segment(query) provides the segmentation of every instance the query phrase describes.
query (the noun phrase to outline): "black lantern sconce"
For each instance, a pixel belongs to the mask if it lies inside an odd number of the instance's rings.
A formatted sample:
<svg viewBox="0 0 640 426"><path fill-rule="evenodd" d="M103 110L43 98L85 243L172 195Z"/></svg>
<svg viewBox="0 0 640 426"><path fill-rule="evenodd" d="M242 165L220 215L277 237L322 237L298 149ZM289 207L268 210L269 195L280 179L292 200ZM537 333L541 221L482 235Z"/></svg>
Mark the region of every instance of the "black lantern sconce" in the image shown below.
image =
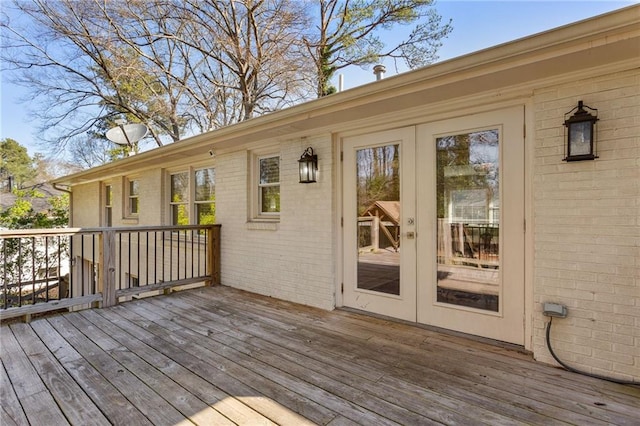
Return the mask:
<svg viewBox="0 0 640 426"><path fill-rule="evenodd" d="M313 183L317 181L318 159L317 155L315 155L312 148L308 147L304 152L299 160L299 183Z"/></svg>
<svg viewBox="0 0 640 426"><path fill-rule="evenodd" d="M567 129L567 134L566 157L562 160L568 162L572 161L593 160L599 156L595 155L596 143L596 133L595 124L598 120L597 115L598 110L585 105L581 99L577 106L565 114L565 119L564 124ZM585 110L586 109L596 112L594 115ZM574 111L576 112L568 118L566 117Z"/></svg>

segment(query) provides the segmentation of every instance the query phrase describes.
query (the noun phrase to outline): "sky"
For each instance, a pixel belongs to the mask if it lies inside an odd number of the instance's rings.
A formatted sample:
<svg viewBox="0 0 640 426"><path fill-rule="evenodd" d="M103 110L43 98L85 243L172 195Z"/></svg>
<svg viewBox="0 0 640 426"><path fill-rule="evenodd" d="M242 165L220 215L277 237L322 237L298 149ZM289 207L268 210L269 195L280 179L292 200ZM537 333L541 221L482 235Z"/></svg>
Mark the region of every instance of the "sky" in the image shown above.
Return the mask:
<svg viewBox="0 0 640 426"><path fill-rule="evenodd" d="M465 0L438 0L435 7L445 22L452 19L453 30L443 43L439 51L439 61L443 61L562 26L638 3L638 0L579 0L563 1L541 0L535 1L515 0L503 1ZM29 104L19 102L25 95L25 90L8 82L4 73L0 81L0 139L11 138L26 146L31 156L38 152L46 153L44 147L38 143L38 135L33 131L37 126L29 121ZM344 70L344 90L376 80L371 67L364 69L355 67ZM387 77L396 74L393 63L386 63ZM333 84L338 85L337 76Z"/></svg>

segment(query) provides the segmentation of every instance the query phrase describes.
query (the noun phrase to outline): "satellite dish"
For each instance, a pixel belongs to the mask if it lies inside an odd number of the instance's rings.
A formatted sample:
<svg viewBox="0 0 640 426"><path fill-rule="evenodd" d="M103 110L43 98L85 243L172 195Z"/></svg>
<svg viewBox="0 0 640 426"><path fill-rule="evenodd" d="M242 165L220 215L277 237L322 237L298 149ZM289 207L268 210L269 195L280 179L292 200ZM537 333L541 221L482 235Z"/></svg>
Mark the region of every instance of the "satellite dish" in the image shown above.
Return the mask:
<svg viewBox="0 0 640 426"><path fill-rule="evenodd" d="M134 123L130 124L126 124L113 128L106 132L106 137L111 141L117 144L122 145L131 146L147 135L148 129L144 124Z"/></svg>

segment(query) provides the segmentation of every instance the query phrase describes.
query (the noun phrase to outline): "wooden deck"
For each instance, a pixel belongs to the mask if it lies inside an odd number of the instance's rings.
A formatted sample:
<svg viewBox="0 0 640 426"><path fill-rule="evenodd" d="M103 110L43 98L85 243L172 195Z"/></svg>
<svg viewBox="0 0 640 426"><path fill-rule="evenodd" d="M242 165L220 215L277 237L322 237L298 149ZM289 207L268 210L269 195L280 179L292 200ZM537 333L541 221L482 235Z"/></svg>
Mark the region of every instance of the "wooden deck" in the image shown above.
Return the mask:
<svg viewBox="0 0 640 426"><path fill-rule="evenodd" d="M328 312L221 287L209 287L129 302L111 308L88 310L2 326L0 382L1 413L0 424L60 425L65 424L171 425L282 424L377 425L398 424L541 424L638 425L640 414L640 389L585 377L534 362L526 354L458 336L443 334L416 326L340 310Z"/></svg>

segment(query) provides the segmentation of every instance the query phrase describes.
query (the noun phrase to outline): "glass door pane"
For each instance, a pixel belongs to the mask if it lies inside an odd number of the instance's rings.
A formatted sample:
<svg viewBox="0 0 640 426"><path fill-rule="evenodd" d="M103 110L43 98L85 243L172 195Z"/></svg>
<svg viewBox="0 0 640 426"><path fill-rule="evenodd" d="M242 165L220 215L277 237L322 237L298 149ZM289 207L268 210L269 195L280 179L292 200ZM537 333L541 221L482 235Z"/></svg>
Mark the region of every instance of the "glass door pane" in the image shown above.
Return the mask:
<svg viewBox="0 0 640 426"><path fill-rule="evenodd" d="M499 130L491 129L436 138L437 265L437 302L498 312L500 292L500 243Z"/></svg>
<svg viewBox="0 0 640 426"><path fill-rule="evenodd" d="M358 256L357 279L357 288L395 295L400 295L400 170L399 144L360 149L356 151L356 179Z"/></svg>

